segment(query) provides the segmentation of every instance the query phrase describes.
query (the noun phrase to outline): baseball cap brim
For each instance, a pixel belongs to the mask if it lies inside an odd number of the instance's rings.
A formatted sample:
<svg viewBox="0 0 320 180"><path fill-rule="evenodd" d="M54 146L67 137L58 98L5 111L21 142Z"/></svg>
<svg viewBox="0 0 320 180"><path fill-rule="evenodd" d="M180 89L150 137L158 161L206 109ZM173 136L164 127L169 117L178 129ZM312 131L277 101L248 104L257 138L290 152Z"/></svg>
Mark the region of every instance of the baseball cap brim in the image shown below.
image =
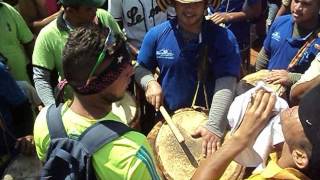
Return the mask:
<svg viewBox="0 0 320 180"><path fill-rule="evenodd" d="M182 3L190 3L201 2L205 0L157 0L157 3L161 10L164 11L169 7L167 6L172 6L173 3L172 2L176 1Z"/></svg>

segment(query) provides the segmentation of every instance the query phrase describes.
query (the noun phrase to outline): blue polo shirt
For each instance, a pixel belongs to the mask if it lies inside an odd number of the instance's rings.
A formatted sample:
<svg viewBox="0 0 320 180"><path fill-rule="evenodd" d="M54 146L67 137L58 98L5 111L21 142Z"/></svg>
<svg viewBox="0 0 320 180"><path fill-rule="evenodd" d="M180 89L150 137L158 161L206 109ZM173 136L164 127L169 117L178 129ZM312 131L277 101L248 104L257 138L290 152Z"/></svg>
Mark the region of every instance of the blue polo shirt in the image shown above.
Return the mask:
<svg viewBox="0 0 320 180"><path fill-rule="evenodd" d="M303 37L292 37L294 23L291 15L285 15L287 16L282 16L276 19L273 23L270 29L264 42L264 48L266 52L270 59L269 58L268 70L277 69L287 69L291 61L300 49L305 43L308 38L311 34L311 33ZM304 52L302 57L299 61L296 67L289 71L293 72L304 73L309 66L311 62L315 57L318 51L314 46L315 43L320 43L319 37L311 44L310 48Z"/></svg>
<svg viewBox="0 0 320 180"><path fill-rule="evenodd" d="M245 21L239 21L230 23L226 23L226 27L230 29L234 34L239 44L240 49L247 47L250 43L250 24L248 21L244 20ZM245 2L245 0L222 0L220 5L216 11L217 12L238 12L242 11L242 8ZM261 0L247 0L248 6L251 6L255 4ZM214 12L215 7L209 6L210 12L210 13L214 13L215 11Z"/></svg>
<svg viewBox="0 0 320 180"><path fill-rule="evenodd" d="M238 77L240 70L240 58L238 46L235 38L231 31L216 25L209 21L204 21L201 34L198 39L196 39L187 43L183 42L182 36L177 25L176 18L165 22L151 29L146 35L143 41L138 58L138 63L150 70L154 70L156 67L160 67L160 72L159 81L162 87L164 95L164 102L167 108L172 111L182 108L191 106L195 92L197 79L197 72L199 57L200 39L202 39L202 43L206 43L209 49L208 58L208 71L206 85L206 90L208 94L209 103L211 102L214 91L215 80L225 76L231 76ZM205 106L205 101L202 87L199 91L196 105Z"/></svg>

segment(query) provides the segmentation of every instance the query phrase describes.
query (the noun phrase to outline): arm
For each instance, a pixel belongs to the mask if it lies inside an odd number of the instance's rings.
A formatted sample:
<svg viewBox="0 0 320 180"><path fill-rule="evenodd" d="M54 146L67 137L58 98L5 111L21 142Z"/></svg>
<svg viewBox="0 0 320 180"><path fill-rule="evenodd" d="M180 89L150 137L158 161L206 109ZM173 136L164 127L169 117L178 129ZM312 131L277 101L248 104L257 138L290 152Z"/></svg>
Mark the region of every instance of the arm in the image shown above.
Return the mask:
<svg viewBox="0 0 320 180"><path fill-rule="evenodd" d="M231 77L223 77L216 80L215 91L213 97L212 102L209 114L209 119L205 127L198 128L196 132L191 135L195 138L201 137L203 138L202 147L202 154L205 156L209 156L213 154L220 145L220 141L224 133L225 129L227 125L226 117L229 107L231 104L234 97L235 90L237 82L237 78L229 76Z"/></svg>
<svg viewBox="0 0 320 180"><path fill-rule="evenodd" d="M264 48L263 46L262 49L260 51L256 60L255 68L257 72L258 71L263 69L267 69L270 57L269 59L269 57Z"/></svg>
<svg viewBox="0 0 320 180"><path fill-rule="evenodd" d="M299 103L300 99L304 93L311 89L315 86L319 84L320 82L320 74L313 79L312 80L297 84L298 85L293 86L290 92L290 101L292 105L295 105Z"/></svg>
<svg viewBox="0 0 320 180"><path fill-rule="evenodd" d="M224 172L227 167L234 158L238 154L246 147L250 144L251 141L255 140L259 133L265 126L269 120L276 100L275 96L260 89L252 100L253 102L249 104L243 120L239 128L231 138L227 140L223 145L215 154L215 156L211 156L203 161L198 168L195 173L192 179L211 179L218 179Z"/></svg>
<svg viewBox="0 0 320 180"><path fill-rule="evenodd" d="M51 74L50 70L49 70L42 68L37 67L33 67L33 71L34 73L33 77L35 85L36 90L41 100L45 106L47 106L55 103L55 100L53 94L53 89L51 85L50 86L51 78Z"/></svg>
<svg viewBox="0 0 320 180"><path fill-rule="evenodd" d="M236 12L217 12L213 14L210 18L213 22L217 24L224 23L231 23L233 22L244 21L259 18L261 14L261 0L258 0L258 1L251 5L249 5L247 1L244 3L242 11Z"/></svg>
<svg viewBox="0 0 320 180"><path fill-rule="evenodd" d="M291 0L282 0L282 2L281 6L276 15L276 18L283 15L287 12L290 12L290 8Z"/></svg>
<svg viewBox="0 0 320 180"><path fill-rule="evenodd" d="M206 123L206 128L220 137L222 137L224 133L227 123L226 119L227 113L231 104L233 100L237 83L237 78L233 77L223 77L216 80L215 91L215 92L213 96L212 102L209 114L209 119L207 125Z"/></svg>
<svg viewBox="0 0 320 180"><path fill-rule="evenodd" d="M33 21L29 23L29 25L34 33L37 34L39 33L41 29L55 19L63 9L62 7L59 11L59 9L55 9L58 11L54 13L52 12L54 14L49 14L46 3L47 3L46 0L31 0L29 1L33 1L35 8L37 11L37 18Z"/></svg>
<svg viewBox="0 0 320 180"><path fill-rule="evenodd" d="M158 111L163 101L163 97L162 90L160 85L155 79L150 71L138 63L137 63L135 67L135 81L145 90L146 100L155 107L156 111Z"/></svg>
<svg viewBox="0 0 320 180"><path fill-rule="evenodd" d="M42 28L51 22L58 17L58 16L62 10L59 11L45 18L35 21L31 22L30 27L31 27L33 32L36 34L38 34Z"/></svg>

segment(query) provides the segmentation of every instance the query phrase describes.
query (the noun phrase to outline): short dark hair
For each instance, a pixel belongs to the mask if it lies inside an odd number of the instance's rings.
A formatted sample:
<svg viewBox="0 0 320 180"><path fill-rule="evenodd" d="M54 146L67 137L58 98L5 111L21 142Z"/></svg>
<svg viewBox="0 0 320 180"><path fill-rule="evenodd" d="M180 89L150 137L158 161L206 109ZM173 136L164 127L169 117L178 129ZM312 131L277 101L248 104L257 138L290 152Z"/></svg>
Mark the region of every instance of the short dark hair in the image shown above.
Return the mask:
<svg viewBox="0 0 320 180"><path fill-rule="evenodd" d="M98 26L88 26L84 27L80 27L73 30L69 35L67 42L63 51L62 63L64 75L65 78L72 87L82 85L84 85L92 69L96 63L99 55L103 49L105 40L109 31L109 29Z"/></svg>

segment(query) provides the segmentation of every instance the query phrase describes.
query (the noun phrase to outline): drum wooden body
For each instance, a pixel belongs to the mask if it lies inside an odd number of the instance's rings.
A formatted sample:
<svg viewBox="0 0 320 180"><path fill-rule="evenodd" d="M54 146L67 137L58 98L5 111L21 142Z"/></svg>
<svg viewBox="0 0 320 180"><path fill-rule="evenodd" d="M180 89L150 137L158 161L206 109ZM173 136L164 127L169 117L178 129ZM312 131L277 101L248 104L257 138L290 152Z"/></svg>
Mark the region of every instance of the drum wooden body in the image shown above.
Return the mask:
<svg viewBox="0 0 320 180"><path fill-rule="evenodd" d="M239 85L241 82L243 86L243 84L248 84L252 86L256 86L257 82L262 81L269 75L270 71L268 70L260 70L260 71L250 74L246 76L242 79L241 78ZM271 88L278 96L282 96L284 95L286 91L285 87L279 84L273 85L275 84L271 84L265 83L267 87Z"/></svg>
<svg viewBox="0 0 320 180"><path fill-rule="evenodd" d="M38 180L41 168L41 164L40 160L36 157L36 155L31 156L27 156L20 154L8 165L8 166L4 172L3 175L3 180Z"/></svg>
<svg viewBox="0 0 320 180"><path fill-rule="evenodd" d="M196 130L200 125L204 125L209 117L204 112L200 112L190 108L186 108L178 111L171 117L185 139L185 145L180 145L174 136L167 124L160 122L155 126L149 134L148 137L149 142L153 148L156 157L157 163L157 168L162 174L164 179L170 179L179 180L190 179L199 165L199 163L202 157L201 150L202 138L196 139L192 138L190 134ZM230 180L235 179L243 175L244 169L239 165L233 162L231 163L226 172L223 176L222 179Z"/></svg>
<svg viewBox="0 0 320 180"><path fill-rule="evenodd" d="M137 105L135 98L128 92L126 92L124 96L121 100L116 102L112 104L112 112L120 118L122 122L126 124L132 128L137 129L135 130L140 130L140 110Z"/></svg>

